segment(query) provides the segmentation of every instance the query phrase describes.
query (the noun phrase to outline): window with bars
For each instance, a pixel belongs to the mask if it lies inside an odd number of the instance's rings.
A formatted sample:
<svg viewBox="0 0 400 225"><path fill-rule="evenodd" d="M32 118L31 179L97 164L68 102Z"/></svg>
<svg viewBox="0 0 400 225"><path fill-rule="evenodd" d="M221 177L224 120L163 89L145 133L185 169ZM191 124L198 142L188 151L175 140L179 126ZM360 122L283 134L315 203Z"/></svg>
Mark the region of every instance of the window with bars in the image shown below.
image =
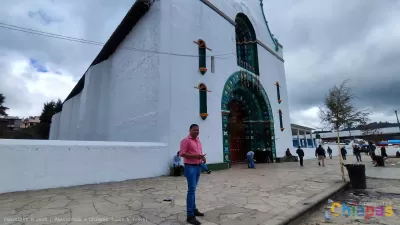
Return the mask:
<svg viewBox="0 0 400 225"><path fill-rule="evenodd" d="M253 27L250 21L246 15L240 12L236 17L235 21L236 23L235 31L236 35L237 64L237 65L249 71L259 75L258 57L257 46L257 41L255 32Z"/></svg>

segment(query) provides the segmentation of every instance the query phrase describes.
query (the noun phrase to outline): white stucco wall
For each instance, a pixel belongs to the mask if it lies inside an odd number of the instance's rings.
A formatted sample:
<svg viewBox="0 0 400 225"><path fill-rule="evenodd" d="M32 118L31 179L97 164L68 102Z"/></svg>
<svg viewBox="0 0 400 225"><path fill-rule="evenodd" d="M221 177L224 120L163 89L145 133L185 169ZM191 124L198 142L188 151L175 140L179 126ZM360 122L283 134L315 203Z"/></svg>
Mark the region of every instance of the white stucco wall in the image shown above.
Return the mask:
<svg viewBox="0 0 400 225"><path fill-rule="evenodd" d="M57 113L58 114L53 115L51 122L50 132L49 137L50 140L57 140L59 136L60 122L61 112Z"/></svg>
<svg viewBox="0 0 400 225"><path fill-rule="evenodd" d="M186 54L198 55L198 46L192 42L202 38L213 51L207 51L208 56L221 54L232 53L231 55L215 57L215 73L211 73L210 67L211 59L207 57L207 65L208 71L205 75L201 75L198 69L198 57L185 57L171 56L169 60L171 64L171 69L161 67L161 71L171 71L170 126L169 147L175 151L179 149L179 141L188 134L189 124L198 123L200 127L200 136L203 146L203 151L207 153L208 163L222 162L223 158L222 141L221 102L223 88L226 81L233 73L240 70L236 62L236 50L235 27L214 11L200 1L164 0L166 14L171 14L162 19L163 26L170 27L170 38L162 39L162 50L170 52L179 51ZM278 59L265 49L258 45L261 82L268 95L271 105L275 123L277 156L283 156L286 148L292 146L292 141L284 66L283 62ZM241 1L211 1L223 12L233 19L240 12L244 12L253 22L256 32L257 38L263 41L273 50L272 40L269 44L266 29L259 6L259 2L247 2L246 7L236 4L226 4ZM208 93L207 102L208 117L204 122L199 115L199 91L193 87L202 82L205 83L212 92ZM285 131L281 133L279 126L278 108L282 110ZM277 103L276 81L280 81L282 104Z"/></svg>
<svg viewBox="0 0 400 225"><path fill-rule="evenodd" d="M144 15L121 44L114 54L109 58L110 64L110 89L109 94L110 98L109 113L109 140L118 141L158 141L157 117L160 69L160 61L158 52L160 43L160 22L161 24L160 2L156 1L146 15ZM144 49L152 52L135 51L131 48L140 49ZM132 49L126 49L127 46Z"/></svg>
<svg viewBox="0 0 400 225"><path fill-rule="evenodd" d="M59 139L68 140L145 141L168 143L170 156L174 155L179 148L180 140L187 135L190 124L197 123L200 127L200 138L203 144L203 150L207 155L209 163L223 162L222 145L221 98L224 85L229 76L240 70L236 63L236 43L234 26L202 2L197 1L164 0L154 2L148 13L139 21L112 56L107 60L89 69L86 74L85 87L81 94L66 102L60 117ZM283 62L259 45L258 52L261 82L269 97L274 118L277 156L283 156L286 148L292 146L292 140L284 66ZM240 11L246 14L252 22L258 39L274 50L274 45L269 35L258 1L227 0L223 1L211 0L212 3L233 20ZM215 55L215 73L211 73L210 67L211 59L207 57L207 66L209 70L204 76L198 70L198 46L192 42L202 38L213 51L207 51L208 56ZM208 117L204 122L199 115L199 91L193 87L204 82L212 92L208 93ZM279 128L278 108L282 110L285 131L281 132ZM280 82L282 103L278 105L275 82ZM78 131L73 134L68 126L77 127ZM149 50L154 52L135 51L131 48ZM74 98L79 98L79 104L77 107ZM277 54L283 56L281 48ZM216 55L231 53L223 56Z"/></svg>
<svg viewBox="0 0 400 225"><path fill-rule="evenodd" d="M98 142L76 141L54 141L32 140L8 140L4 139L0 141L0 193L51 188L116 181L119 181L165 175L169 174L169 167L172 163L172 159L166 160L168 156L167 145L160 143L140 143L118 142Z"/></svg>

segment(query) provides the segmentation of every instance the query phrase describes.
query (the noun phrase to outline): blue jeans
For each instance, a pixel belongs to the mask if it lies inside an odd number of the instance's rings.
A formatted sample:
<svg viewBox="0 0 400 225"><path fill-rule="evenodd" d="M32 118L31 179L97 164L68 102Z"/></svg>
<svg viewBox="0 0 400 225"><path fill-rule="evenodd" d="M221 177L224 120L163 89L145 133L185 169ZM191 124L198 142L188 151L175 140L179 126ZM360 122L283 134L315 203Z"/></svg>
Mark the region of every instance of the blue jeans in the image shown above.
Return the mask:
<svg viewBox="0 0 400 225"><path fill-rule="evenodd" d="M204 162L201 164L201 168L205 171L209 171L209 170L206 164Z"/></svg>
<svg viewBox="0 0 400 225"><path fill-rule="evenodd" d="M248 163L248 167L250 168L254 168L255 167L254 162L253 156L249 156L251 155L247 156Z"/></svg>
<svg viewBox="0 0 400 225"><path fill-rule="evenodd" d="M187 180L188 188L186 204L187 204L187 216L194 216L194 211L196 208L195 197L195 193L196 189L199 179L201 171L201 167L200 166L190 165L185 165L184 170L184 174Z"/></svg>

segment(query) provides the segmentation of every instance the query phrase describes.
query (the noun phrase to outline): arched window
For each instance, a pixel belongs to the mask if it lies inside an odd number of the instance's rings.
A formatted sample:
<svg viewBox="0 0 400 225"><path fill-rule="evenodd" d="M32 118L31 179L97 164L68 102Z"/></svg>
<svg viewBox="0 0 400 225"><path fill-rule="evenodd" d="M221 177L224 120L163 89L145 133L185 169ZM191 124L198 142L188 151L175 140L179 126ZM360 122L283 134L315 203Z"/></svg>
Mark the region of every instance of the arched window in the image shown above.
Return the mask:
<svg viewBox="0 0 400 225"><path fill-rule="evenodd" d="M207 110L207 91L208 93L207 86L204 84L202 83L198 85L199 93L200 112L200 117L204 120L206 119L208 115Z"/></svg>
<svg viewBox="0 0 400 225"><path fill-rule="evenodd" d="M238 13L235 19L236 25L235 29L236 37L237 61L238 66L239 66L258 75L259 75L258 57L257 46L257 41L255 32L253 27L250 21L246 15L242 13Z"/></svg>

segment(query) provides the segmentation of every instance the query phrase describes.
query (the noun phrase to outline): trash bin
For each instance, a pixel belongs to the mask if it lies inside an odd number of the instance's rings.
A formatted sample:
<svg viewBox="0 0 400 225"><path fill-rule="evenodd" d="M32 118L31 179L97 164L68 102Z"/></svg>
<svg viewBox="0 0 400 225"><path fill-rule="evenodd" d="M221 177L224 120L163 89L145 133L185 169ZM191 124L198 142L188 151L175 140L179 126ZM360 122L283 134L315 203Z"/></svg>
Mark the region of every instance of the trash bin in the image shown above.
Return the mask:
<svg viewBox="0 0 400 225"><path fill-rule="evenodd" d="M375 156L376 164L377 167L384 167L385 166L384 162L384 158L381 156Z"/></svg>
<svg viewBox="0 0 400 225"><path fill-rule="evenodd" d="M357 189L366 189L366 182L365 165L363 164L343 164L346 168L348 172L352 188Z"/></svg>

